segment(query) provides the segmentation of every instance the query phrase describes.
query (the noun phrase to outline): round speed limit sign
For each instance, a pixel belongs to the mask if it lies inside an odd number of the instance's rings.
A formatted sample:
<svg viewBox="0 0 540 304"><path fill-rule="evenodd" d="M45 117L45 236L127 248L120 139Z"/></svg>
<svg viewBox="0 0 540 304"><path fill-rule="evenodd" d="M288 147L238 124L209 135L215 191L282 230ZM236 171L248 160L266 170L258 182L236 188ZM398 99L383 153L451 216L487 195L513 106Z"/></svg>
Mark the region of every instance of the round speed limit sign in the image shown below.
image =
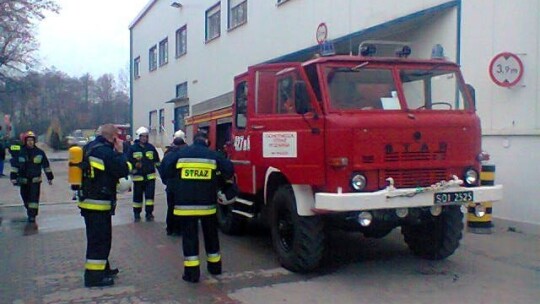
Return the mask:
<svg viewBox="0 0 540 304"><path fill-rule="evenodd" d="M507 52L503 52L495 56L492 60L490 64L489 69L490 76L493 82L498 85L504 87L511 87L516 85L521 79L523 75L524 69L523 64L519 57L512 53Z"/></svg>

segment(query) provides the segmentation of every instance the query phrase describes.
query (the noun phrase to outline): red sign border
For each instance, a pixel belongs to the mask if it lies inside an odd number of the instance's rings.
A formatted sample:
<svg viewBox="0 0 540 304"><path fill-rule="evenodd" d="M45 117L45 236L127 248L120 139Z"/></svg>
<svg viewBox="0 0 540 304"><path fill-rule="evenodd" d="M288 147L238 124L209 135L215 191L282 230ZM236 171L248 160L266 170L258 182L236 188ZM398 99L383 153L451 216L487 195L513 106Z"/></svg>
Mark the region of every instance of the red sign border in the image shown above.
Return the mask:
<svg viewBox="0 0 540 304"><path fill-rule="evenodd" d="M325 22L323 22L318 25L315 36L316 40L317 41L319 45L325 42L328 37L328 28ZM318 33L320 28L322 28L324 27L326 31L325 37L321 40L319 40Z"/></svg>
<svg viewBox="0 0 540 304"><path fill-rule="evenodd" d="M493 58L490 63L489 68L489 73L490 77L494 83L500 86L505 87L511 87L516 85L520 81L523 76L524 72L524 68L523 64L521 60L518 56L513 53L507 52L502 52L493 57ZM511 57L515 59L518 63L520 70L520 72L517 78L512 82L501 82L495 78L495 77L492 72L493 66L494 65L496 60L500 58L501 57Z"/></svg>

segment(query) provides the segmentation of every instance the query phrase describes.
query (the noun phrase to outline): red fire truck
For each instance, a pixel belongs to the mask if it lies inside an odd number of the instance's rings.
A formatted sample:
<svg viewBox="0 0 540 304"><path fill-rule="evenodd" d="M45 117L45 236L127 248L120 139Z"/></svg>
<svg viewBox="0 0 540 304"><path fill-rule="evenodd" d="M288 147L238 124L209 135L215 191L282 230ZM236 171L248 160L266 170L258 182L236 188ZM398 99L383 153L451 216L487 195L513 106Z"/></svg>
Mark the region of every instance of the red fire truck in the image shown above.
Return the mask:
<svg viewBox="0 0 540 304"><path fill-rule="evenodd" d="M190 117L186 121L188 135L200 128L208 131L213 148L224 152L235 164L236 178L241 194L232 205L220 205L218 212L220 228L227 234L241 234L250 219L261 218L269 224L274 248L283 267L296 272L306 272L319 267L324 250L327 225L335 225L348 230L361 231L367 237L381 238L400 226L406 243L414 254L423 258L436 260L448 257L458 248L463 229L463 214L460 208L472 202L496 201L502 199L502 186L479 186L479 172L486 155L482 150L480 122L475 110L474 90L464 82L458 65L445 60L336 55L307 61L256 65L234 78L233 106Z"/></svg>

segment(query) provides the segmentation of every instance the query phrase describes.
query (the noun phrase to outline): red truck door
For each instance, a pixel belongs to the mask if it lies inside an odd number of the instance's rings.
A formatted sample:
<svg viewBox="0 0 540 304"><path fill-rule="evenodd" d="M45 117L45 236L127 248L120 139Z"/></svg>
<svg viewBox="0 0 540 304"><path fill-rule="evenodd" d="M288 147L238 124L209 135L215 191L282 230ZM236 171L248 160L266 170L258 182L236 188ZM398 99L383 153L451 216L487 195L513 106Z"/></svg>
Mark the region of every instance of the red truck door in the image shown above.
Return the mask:
<svg viewBox="0 0 540 304"><path fill-rule="evenodd" d="M257 67L250 75L253 85L253 94L251 99L252 109L248 110L249 116L246 131L248 135L250 147L250 158L254 166L252 173L252 178L262 189L266 172L269 167L275 168L282 172L291 184L299 184L322 185L324 181L324 120L321 115L320 110L308 80L299 64L288 64L284 66L270 66L266 68ZM311 102L308 113L304 114L298 114L295 108L295 102L299 82L306 84L307 94Z"/></svg>

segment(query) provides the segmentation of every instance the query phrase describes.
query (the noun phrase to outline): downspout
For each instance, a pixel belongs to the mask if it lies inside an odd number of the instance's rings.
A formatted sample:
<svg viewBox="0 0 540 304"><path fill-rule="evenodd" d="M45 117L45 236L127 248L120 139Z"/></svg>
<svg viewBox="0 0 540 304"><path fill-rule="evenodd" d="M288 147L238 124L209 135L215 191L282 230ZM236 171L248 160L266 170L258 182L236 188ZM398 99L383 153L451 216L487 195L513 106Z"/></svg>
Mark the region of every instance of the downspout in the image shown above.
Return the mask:
<svg viewBox="0 0 540 304"><path fill-rule="evenodd" d="M134 138L133 133L133 83L134 85L133 76L133 31L131 27L130 30L130 52L129 56L130 76L130 95L129 112L129 116L130 130L129 131L132 138Z"/></svg>
<svg viewBox="0 0 540 304"><path fill-rule="evenodd" d="M458 0L457 9L457 30L456 55L456 60L457 64L461 64L460 59L461 61L461 31L462 11L462 0Z"/></svg>

